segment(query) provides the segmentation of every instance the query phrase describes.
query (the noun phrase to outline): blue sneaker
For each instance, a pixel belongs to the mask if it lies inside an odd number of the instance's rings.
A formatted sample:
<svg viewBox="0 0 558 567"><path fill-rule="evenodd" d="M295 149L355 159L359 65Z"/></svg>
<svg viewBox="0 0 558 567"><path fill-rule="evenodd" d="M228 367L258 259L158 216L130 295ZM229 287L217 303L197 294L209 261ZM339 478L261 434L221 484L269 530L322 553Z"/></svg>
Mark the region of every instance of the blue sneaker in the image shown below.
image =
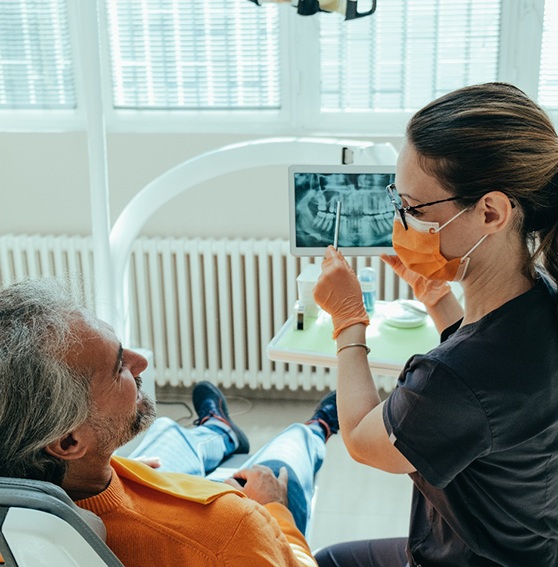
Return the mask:
<svg viewBox="0 0 558 567"><path fill-rule="evenodd" d="M318 404L312 417L306 422L306 426L317 422L321 426L325 433L325 440L327 441L331 435L336 434L339 430L339 425L336 401L336 391L334 390L326 395Z"/></svg>
<svg viewBox="0 0 558 567"><path fill-rule="evenodd" d="M196 384L192 393L192 398L195 409L198 415L198 419L193 422L198 426L203 424L211 418L220 420L232 429L236 435L238 440L238 446L233 453L249 453L250 447L248 438L245 434L231 419L228 412L228 407L223 393L215 386L209 382L205 381L201 381Z"/></svg>

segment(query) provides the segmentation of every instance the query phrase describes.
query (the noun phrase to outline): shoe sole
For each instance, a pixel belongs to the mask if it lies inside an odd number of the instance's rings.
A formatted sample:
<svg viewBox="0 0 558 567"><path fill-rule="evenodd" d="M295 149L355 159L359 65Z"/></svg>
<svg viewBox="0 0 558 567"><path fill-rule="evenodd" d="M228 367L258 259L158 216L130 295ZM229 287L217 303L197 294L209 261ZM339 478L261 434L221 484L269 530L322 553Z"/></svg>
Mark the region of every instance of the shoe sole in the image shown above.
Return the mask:
<svg viewBox="0 0 558 567"><path fill-rule="evenodd" d="M206 388L212 392L219 400L219 407L228 424L236 435L239 443L233 454L245 454L249 453L249 441L246 435L234 422L230 417L226 400L220 390L215 386L208 382L204 381L196 384L194 388L192 396L194 407L197 413L199 406L196 391L200 391L202 388ZM203 396L204 400L207 396Z"/></svg>

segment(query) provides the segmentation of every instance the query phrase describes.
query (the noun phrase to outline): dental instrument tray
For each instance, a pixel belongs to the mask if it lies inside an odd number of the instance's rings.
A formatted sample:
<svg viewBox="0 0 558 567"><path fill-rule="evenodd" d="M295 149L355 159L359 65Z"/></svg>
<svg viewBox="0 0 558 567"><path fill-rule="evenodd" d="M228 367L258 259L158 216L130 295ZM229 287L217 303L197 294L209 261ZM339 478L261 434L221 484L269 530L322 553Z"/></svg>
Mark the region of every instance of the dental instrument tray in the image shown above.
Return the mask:
<svg viewBox="0 0 558 567"><path fill-rule="evenodd" d="M323 254L327 246L334 243L336 220L339 202L341 202L338 237L338 247L345 256L369 256L383 253L394 254L391 239L394 214L394 209L386 191L386 186L394 181L395 173L395 165L380 166L376 165L294 165L289 167L289 195L290 245L291 253L295 256L319 256Z"/></svg>

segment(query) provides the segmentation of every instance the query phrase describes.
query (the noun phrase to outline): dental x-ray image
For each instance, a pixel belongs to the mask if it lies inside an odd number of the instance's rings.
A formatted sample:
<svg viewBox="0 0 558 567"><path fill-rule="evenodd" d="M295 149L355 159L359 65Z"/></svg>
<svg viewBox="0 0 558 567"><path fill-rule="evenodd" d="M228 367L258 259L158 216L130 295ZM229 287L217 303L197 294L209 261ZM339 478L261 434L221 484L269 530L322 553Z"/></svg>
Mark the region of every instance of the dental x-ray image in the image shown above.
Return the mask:
<svg viewBox="0 0 558 567"><path fill-rule="evenodd" d="M289 170L290 190L291 252L296 256L310 256L322 254L326 247L334 242L336 220L337 202L341 202L338 242L339 249L346 255L374 255L393 252L391 238L394 215L394 209L386 192L386 186L394 181L394 166L291 166Z"/></svg>

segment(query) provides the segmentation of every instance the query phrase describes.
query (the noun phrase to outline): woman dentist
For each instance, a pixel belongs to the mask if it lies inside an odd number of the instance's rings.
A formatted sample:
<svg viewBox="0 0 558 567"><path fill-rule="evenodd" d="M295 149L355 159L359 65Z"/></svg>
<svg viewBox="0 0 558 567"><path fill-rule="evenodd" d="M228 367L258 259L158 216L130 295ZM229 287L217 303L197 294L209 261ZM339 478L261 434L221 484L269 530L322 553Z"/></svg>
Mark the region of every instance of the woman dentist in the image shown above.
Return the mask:
<svg viewBox="0 0 558 567"><path fill-rule="evenodd" d="M368 322L359 282L340 252L328 247L314 295L317 303L332 316L338 355L337 399L341 434L354 460L388 472L409 474L414 484L409 538L351 542L325 548L316 554L319 566L518 566L558 566L558 256L558 137L547 115L520 90L508 84L492 83L467 87L441 97L417 112L408 125L405 144L398 158L395 183L386 188L396 210L392 240L397 256L382 258L413 287L416 297L425 303L441 335L441 344L425 355L414 355L406 364L391 395L382 403L368 368L365 332ZM446 282L460 280L464 291L464 312Z"/></svg>

